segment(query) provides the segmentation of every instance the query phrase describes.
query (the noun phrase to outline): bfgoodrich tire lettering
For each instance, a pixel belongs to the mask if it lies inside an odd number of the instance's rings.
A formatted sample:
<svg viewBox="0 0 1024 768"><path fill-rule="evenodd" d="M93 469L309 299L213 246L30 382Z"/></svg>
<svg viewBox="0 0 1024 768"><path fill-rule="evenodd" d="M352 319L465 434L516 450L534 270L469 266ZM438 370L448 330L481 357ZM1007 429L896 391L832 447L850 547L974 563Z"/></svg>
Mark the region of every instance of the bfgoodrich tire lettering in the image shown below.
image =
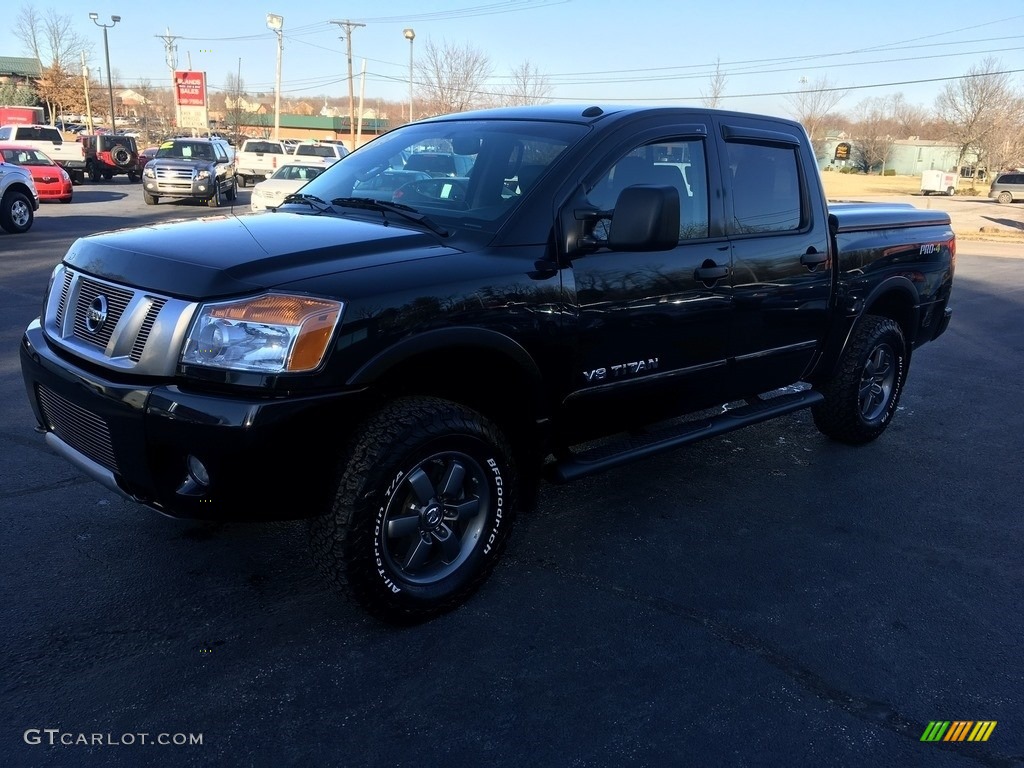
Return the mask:
<svg viewBox="0 0 1024 768"><path fill-rule="evenodd" d="M896 411L908 371L908 362L906 344L900 326L892 319L876 316L865 316L856 327L833 378L819 388L826 400L811 409L815 424L822 433L836 440L855 445L871 442L885 431Z"/></svg>
<svg viewBox="0 0 1024 768"><path fill-rule="evenodd" d="M314 562L332 584L376 616L390 622L405 623L427 619L459 606L485 581L499 559L510 532L514 515L516 479L510 448L498 429L482 416L458 404L434 398L410 398L394 402L371 417L359 434L342 471L331 512L312 521L311 540Z"/></svg>

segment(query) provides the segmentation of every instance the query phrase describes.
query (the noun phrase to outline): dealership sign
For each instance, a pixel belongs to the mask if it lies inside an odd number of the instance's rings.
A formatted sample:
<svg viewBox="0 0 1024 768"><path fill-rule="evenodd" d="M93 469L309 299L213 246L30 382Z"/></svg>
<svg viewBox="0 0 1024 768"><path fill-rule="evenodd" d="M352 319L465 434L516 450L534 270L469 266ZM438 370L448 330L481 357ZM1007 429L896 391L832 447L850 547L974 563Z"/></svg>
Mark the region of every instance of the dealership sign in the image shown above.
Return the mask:
<svg viewBox="0 0 1024 768"><path fill-rule="evenodd" d="M208 122L206 76L204 71L174 71L175 98L179 111L179 127L193 128L199 130L208 130Z"/></svg>

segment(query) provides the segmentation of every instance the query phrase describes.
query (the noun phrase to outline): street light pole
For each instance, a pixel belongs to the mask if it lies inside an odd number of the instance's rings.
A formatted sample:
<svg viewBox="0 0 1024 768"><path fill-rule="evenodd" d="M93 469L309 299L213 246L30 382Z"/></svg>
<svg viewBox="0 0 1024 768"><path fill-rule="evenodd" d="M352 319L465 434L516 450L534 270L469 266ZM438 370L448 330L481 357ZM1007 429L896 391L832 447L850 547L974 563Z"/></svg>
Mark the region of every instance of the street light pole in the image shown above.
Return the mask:
<svg viewBox="0 0 1024 768"><path fill-rule="evenodd" d="M412 28L407 28L403 30L403 36L408 39L410 44L409 65L409 122L413 122L413 73L413 42L416 34Z"/></svg>
<svg viewBox="0 0 1024 768"><path fill-rule="evenodd" d="M111 127L111 133L116 133L116 125L114 99L112 85L112 79L109 55L108 36L107 29L114 27L122 18L116 14L111 16L112 24L102 24L98 21L99 17L97 13L90 13L89 18L98 26L103 28L104 46L108 84L108 90L110 105Z"/></svg>
<svg viewBox="0 0 1024 768"><path fill-rule="evenodd" d="M280 108L281 74L283 39L283 16L268 13L266 19L267 27L276 32L278 38L276 72L275 95L275 121L273 138L277 141L280 137Z"/></svg>

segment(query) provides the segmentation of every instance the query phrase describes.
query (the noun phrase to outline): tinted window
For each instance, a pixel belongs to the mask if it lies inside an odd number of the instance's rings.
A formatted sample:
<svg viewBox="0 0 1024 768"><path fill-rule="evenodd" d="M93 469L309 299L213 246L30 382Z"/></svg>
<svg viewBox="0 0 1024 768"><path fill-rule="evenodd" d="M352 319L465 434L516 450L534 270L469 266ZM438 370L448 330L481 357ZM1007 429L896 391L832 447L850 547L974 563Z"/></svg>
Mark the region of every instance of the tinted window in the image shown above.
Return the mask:
<svg viewBox="0 0 1024 768"><path fill-rule="evenodd" d="M732 142L727 142L726 146L726 181L731 191L732 213L727 222L730 234L792 231L800 228L802 218L798 165L795 148Z"/></svg>
<svg viewBox="0 0 1024 768"><path fill-rule="evenodd" d="M255 142L248 142L243 146L243 151L259 153L271 153L282 154L284 153L281 145L274 142L257 141Z"/></svg>

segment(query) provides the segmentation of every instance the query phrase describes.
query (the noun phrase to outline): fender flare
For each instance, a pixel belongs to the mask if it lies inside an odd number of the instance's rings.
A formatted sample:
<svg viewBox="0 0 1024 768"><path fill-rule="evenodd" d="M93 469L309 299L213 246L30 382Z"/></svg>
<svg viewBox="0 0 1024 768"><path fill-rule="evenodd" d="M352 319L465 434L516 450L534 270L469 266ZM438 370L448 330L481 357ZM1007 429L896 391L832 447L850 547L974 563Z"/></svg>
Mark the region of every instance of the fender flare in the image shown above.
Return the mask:
<svg viewBox="0 0 1024 768"><path fill-rule="evenodd" d="M513 339L497 331L476 327L450 327L430 331L402 339L365 362L346 382L347 386L356 388L368 386L391 370L412 357L436 350L450 349L454 347L477 347L496 352L508 358L516 368L523 372L528 382L533 409L540 419L548 417L544 395L543 377L536 362L525 348Z"/></svg>
<svg viewBox="0 0 1024 768"><path fill-rule="evenodd" d="M873 314L869 311L882 297L892 294L904 295L910 304L906 340L908 359L913 347L913 337L918 326L920 311L920 300L919 293L910 279L902 275L895 275L885 279L871 290L864 298L849 298L847 306L838 306L834 325L827 337L821 357L812 365L812 372L806 377L812 381L820 381L833 375L848 345L854 329L861 318L866 314Z"/></svg>

